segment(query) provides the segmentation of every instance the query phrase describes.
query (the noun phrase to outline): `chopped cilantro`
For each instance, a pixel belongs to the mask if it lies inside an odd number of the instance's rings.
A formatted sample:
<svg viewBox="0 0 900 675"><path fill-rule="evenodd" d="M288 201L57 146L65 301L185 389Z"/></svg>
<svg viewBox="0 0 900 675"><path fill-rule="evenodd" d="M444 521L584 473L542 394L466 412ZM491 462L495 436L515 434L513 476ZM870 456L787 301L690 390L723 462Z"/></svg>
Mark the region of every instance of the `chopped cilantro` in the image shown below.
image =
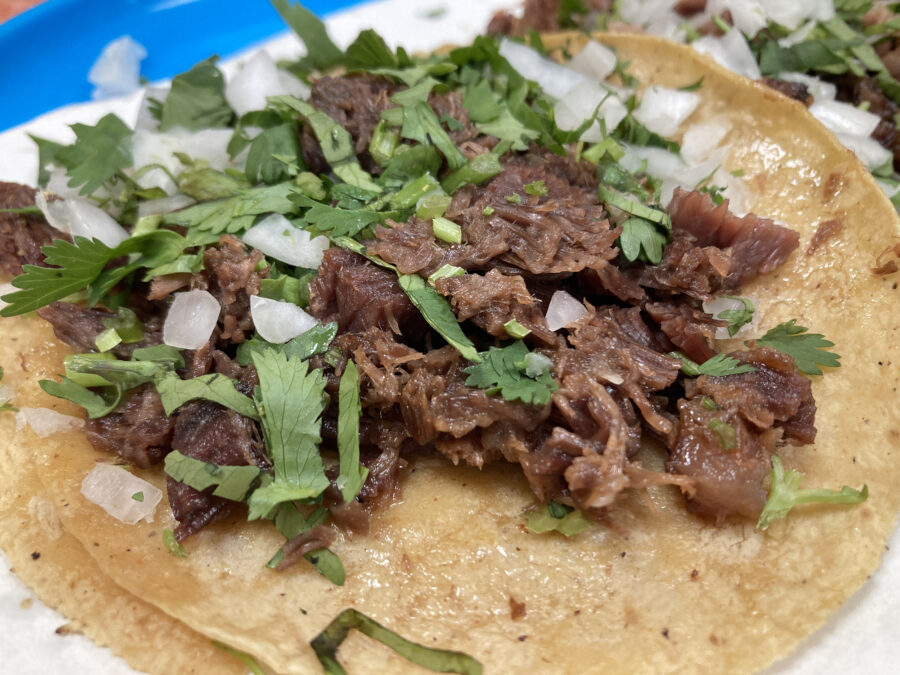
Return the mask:
<svg viewBox="0 0 900 675"><path fill-rule="evenodd" d="M247 229L252 226L257 216L270 213L289 214L297 208L289 198L293 195L304 196L303 191L299 186L290 182L283 182L275 185L244 189L232 197L199 203L165 215L162 223L182 226L216 234L228 233L235 234Z"/></svg>
<svg viewBox="0 0 900 675"><path fill-rule="evenodd" d="M465 384L486 390L487 394L499 394L508 401L519 400L524 403L541 406L549 403L553 392L559 388L549 371L544 371L533 377L526 373L525 359L530 353L523 341L518 340L503 348L490 347L488 351L481 354L483 362L462 370L469 375Z"/></svg>
<svg viewBox="0 0 900 675"><path fill-rule="evenodd" d="M262 182L271 185L287 180L298 173L303 166L300 152L299 137L295 123L286 123L265 129L254 138L250 143L246 160L245 173L249 181L254 184Z"/></svg>
<svg viewBox="0 0 900 675"><path fill-rule="evenodd" d="M483 671L481 663L469 656L460 652L430 648L410 641L383 626L355 609L347 609L342 612L318 635L310 643L325 672L331 675L345 675L346 672L337 660L337 650L353 628L385 645L404 658L418 665L433 671L446 673L450 672L465 675L481 675Z"/></svg>
<svg viewBox="0 0 900 675"><path fill-rule="evenodd" d="M381 166L386 165L392 157L399 144L400 137L398 132L390 128L384 120L380 120L374 129L368 150L373 159Z"/></svg>
<svg viewBox="0 0 900 675"><path fill-rule="evenodd" d="M678 88L679 91L685 91L690 92L695 91L700 89L703 83L705 75L701 75L701 77L696 81L688 85L683 86Z"/></svg>
<svg viewBox="0 0 900 675"><path fill-rule="evenodd" d="M344 209L317 203L303 195L296 195L292 198L297 205L310 207L303 218L320 232L326 232L335 237L352 237L358 235L366 226L384 220L385 214L365 209Z"/></svg>
<svg viewBox="0 0 900 675"><path fill-rule="evenodd" d="M701 396L701 404L705 409L710 410L717 410L719 407L714 399L706 396Z"/></svg>
<svg viewBox="0 0 900 675"><path fill-rule="evenodd" d="M1 298L10 305L0 310L0 316L7 317L26 313L66 297L90 286L89 301L93 304L100 300L108 290L131 272L141 267L151 267L176 258L188 243L184 238L172 231L157 231L127 239L113 249L98 241L75 236L74 244L61 240L55 240L53 244L42 248L46 263L57 267L24 266L24 273L13 280L13 286L20 289ZM115 258L134 253L139 254L127 264L103 271L107 264Z"/></svg>
<svg viewBox="0 0 900 675"><path fill-rule="evenodd" d="M716 436L721 447L728 452L737 449L737 430L731 425L719 419L711 419L708 425L710 429Z"/></svg>
<svg viewBox="0 0 900 675"><path fill-rule="evenodd" d="M488 206L482 209L482 215L488 217L492 215L495 210L492 206Z"/></svg>
<svg viewBox="0 0 900 675"><path fill-rule="evenodd" d="M110 181L121 171L131 166L132 162L131 144L132 130L119 118L111 113L101 118L95 126L75 124L71 127L76 136L76 142L69 146L58 146L53 156L53 162L64 166L70 179L68 183L70 187L80 187L80 195L91 195L100 187Z"/></svg>
<svg viewBox="0 0 900 675"><path fill-rule="evenodd" d="M463 268L448 264L446 264L434 272L428 277L427 282L432 286L434 286L436 281L441 278L448 277L456 277L465 275L466 272Z"/></svg>
<svg viewBox="0 0 900 675"><path fill-rule="evenodd" d="M401 287L426 320L447 342L458 350L464 358L477 363L481 362L481 358L470 339L464 334L447 300L435 291L421 276L408 274L399 274L398 280Z"/></svg>
<svg viewBox="0 0 900 675"><path fill-rule="evenodd" d="M551 501L548 505L537 508L527 513L526 528L534 533L539 534L553 531L558 532L568 537L576 535L590 528L592 524L579 510L556 502Z"/></svg>
<svg viewBox="0 0 900 675"><path fill-rule="evenodd" d="M822 369L818 366L840 367L840 355L827 349L835 345L821 334L809 333L806 327L796 325L796 319L781 324L769 330L763 337L756 340L756 344L772 347L794 358L799 371L808 375L822 375Z"/></svg>
<svg viewBox="0 0 900 675"><path fill-rule="evenodd" d="M719 297L736 301L742 303L743 307L721 311L717 316L717 318L728 322L727 331L731 338L745 325L752 321L755 309L753 303L748 299L735 296L719 296Z"/></svg>
<svg viewBox="0 0 900 675"><path fill-rule="evenodd" d="M235 381L219 373L213 373L183 380L175 373L170 371L156 378L155 385L160 397L164 411L168 417L181 406L193 400L202 399L214 402L231 409L244 416L259 420L259 415L252 399L237 390Z"/></svg>
<svg viewBox="0 0 900 675"><path fill-rule="evenodd" d="M335 322L324 324L317 324L307 331L283 344L276 344L270 343L257 336L243 342L238 348L236 357L238 362L241 366L251 365L253 354L261 354L265 351L270 350L282 353L289 358L305 360L315 355L325 354L336 335L338 328Z"/></svg>
<svg viewBox="0 0 900 675"><path fill-rule="evenodd" d="M523 203L523 199L521 195L517 193L514 193L509 195L505 195L505 200L510 203L519 205Z"/></svg>
<svg viewBox="0 0 900 675"><path fill-rule="evenodd" d="M347 48L345 56L345 65L348 71L361 70L371 70L377 68L397 68L399 64L396 56L390 49L382 37L372 29L367 29L360 32L352 44Z"/></svg>
<svg viewBox="0 0 900 675"><path fill-rule="evenodd" d="M669 356L681 360L681 369L686 375L694 377L704 375L720 377L725 376L752 372L756 370L753 366L742 364L735 358L724 354L718 354L709 359L701 365L693 361L681 352L669 352Z"/></svg>
<svg viewBox="0 0 900 675"><path fill-rule="evenodd" d="M452 200L452 198L444 193L443 189L438 190L436 189L422 198L417 202L415 215L419 218L424 219L439 217L444 215Z"/></svg>
<svg viewBox="0 0 900 675"><path fill-rule="evenodd" d="M266 672L256 659L249 654L216 640L211 640L213 646L230 654L244 664L251 675L266 675Z"/></svg>
<svg viewBox="0 0 900 675"><path fill-rule="evenodd" d="M182 558L186 558L187 554L184 548L177 540L172 530L168 529L163 531L163 542L170 554L176 557Z"/></svg>
<svg viewBox="0 0 900 675"><path fill-rule="evenodd" d="M494 153L484 153L474 157L463 166L450 174L442 181L441 186L447 194L452 194L462 186L470 183L478 185L498 174L502 171L502 166Z"/></svg>
<svg viewBox="0 0 900 675"><path fill-rule="evenodd" d="M466 163L466 158L458 148L441 125L434 111L426 101L399 99L404 101L402 105L402 116L401 137L436 147L444 156L449 167L455 170L463 167ZM391 99L399 103L397 94ZM407 90L400 94L405 94L412 90Z"/></svg>
<svg viewBox="0 0 900 675"><path fill-rule="evenodd" d="M359 372L354 362L348 359L339 387L339 403L337 436L340 470L336 484L346 502L350 502L360 490L368 474L368 469L359 463L359 421L361 413L361 407L359 391Z"/></svg>
<svg viewBox="0 0 900 675"><path fill-rule="evenodd" d="M622 232L617 242L625 259L629 261L641 260L655 265L661 262L665 246L668 242L668 235L655 224L642 218L632 217L624 221L622 225Z"/></svg>
<svg viewBox="0 0 900 675"><path fill-rule="evenodd" d="M178 127L191 131L198 131L204 129L226 127L235 116L225 97L225 81L221 72L215 65L217 58L212 57L197 64L190 70L174 78L169 92L161 107L160 130L165 131Z"/></svg>
<svg viewBox="0 0 900 675"><path fill-rule="evenodd" d="M511 319L504 324L504 329L509 336L515 339L522 339L531 333L532 331L515 319Z"/></svg>
<svg viewBox="0 0 900 675"><path fill-rule="evenodd" d="M432 219L433 233L436 238L447 243L458 244L462 244L462 231L460 226L452 221L442 217L436 217Z"/></svg>
<svg viewBox="0 0 900 675"><path fill-rule="evenodd" d="M272 4L283 19L291 28L304 44L306 48L306 55L301 62L303 69L310 68L320 70L324 70L342 63L344 59L344 54L333 42L328 35L325 25L311 12L299 4L290 2L290 0L272 0Z"/></svg>
<svg viewBox="0 0 900 675"><path fill-rule="evenodd" d="M544 196L548 194L548 188L544 180L539 180L524 185L524 191L528 194L534 196Z"/></svg>
<svg viewBox="0 0 900 675"><path fill-rule="evenodd" d="M144 500L144 495L143 491L139 491L131 495L131 499L137 502L143 502Z"/></svg>
<svg viewBox="0 0 900 675"><path fill-rule="evenodd" d="M180 451L174 450L165 457L165 472L174 479L191 487L198 491L203 491L215 486L212 495L233 501L244 501L252 490L257 486L263 473L258 467L250 465L244 466L222 466L183 455Z"/></svg>
<svg viewBox="0 0 900 675"><path fill-rule="evenodd" d="M315 498L330 485L319 453L321 417L326 405L325 380L321 370L309 371L308 361L288 357L273 350L266 350L251 356L261 381L253 398L262 416L261 424L267 449L274 468L275 481L252 492L249 502L251 519L266 518L281 502Z"/></svg>
<svg viewBox="0 0 900 675"><path fill-rule="evenodd" d="M771 523L785 517L791 509L798 505L806 503L858 504L868 499L868 490L865 484L860 491L845 485L838 491L826 489L799 489L803 474L794 470L785 471L779 456L772 456L771 486L767 501L757 523L757 527L762 530L767 529Z"/></svg>
<svg viewBox="0 0 900 675"><path fill-rule="evenodd" d="M284 105L298 112L305 117L319 142L324 157L336 175L346 183L378 193L383 189L373 181L371 175L361 167L355 153L353 138L347 130L322 111L318 110L308 103L289 95L282 95L268 98L272 102Z"/></svg>
<svg viewBox="0 0 900 675"><path fill-rule="evenodd" d="M96 336L95 340L95 344L99 352L108 352L123 341L121 337L114 328L107 328Z"/></svg>

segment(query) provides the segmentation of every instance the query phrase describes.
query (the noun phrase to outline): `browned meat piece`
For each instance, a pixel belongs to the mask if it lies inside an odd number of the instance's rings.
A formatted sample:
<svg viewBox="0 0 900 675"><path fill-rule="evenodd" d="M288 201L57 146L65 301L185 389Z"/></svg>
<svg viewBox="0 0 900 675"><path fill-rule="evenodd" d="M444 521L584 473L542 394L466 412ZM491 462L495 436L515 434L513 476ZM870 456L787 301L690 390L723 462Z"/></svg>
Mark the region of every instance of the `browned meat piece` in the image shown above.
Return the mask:
<svg viewBox="0 0 900 675"><path fill-rule="evenodd" d="M161 461L170 450L174 423L165 414L155 388L149 383L133 391L129 398L112 413L104 418L86 420L86 428L88 439L95 448L116 454L135 465L146 468Z"/></svg>
<svg viewBox="0 0 900 675"><path fill-rule="evenodd" d="M11 275L22 274L22 264L42 265L44 258L41 247L49 244L55 239L70 240L69 236L54 229L40 216L25 216L8 213L0 213L0 270ZM26 186L0 181L0 209L15 209L34 206L35 189Z"/></svg>
<svg viewBox="0 0 900 675"><path fill-rule="evenodd" d="M521 36L532 30L539 32L554 32L560 29L558 18L560 7L560 0L524 0L521 17L516 17L508 11L502 10L495 13L488 24L487 31L488 35L502 35Z"/></svg>
<svg viewBox="0 0 900 675"><path fill-rule="evenodd" d="M678 1L674 8L676 12L685 17L690 17L704 11L706 8L706 0L678 0Z"/></svg>
<svg viewBox="0 0 900 675"><path fill-rule="evenodd" d="M494 337L508 338L504 324L514 318L531 331L535 338L548 345L556 343L556 335L547 328L546 321L540 307L528 291L522 277L505 275L495 269L483 276L475 274L438 279L434 288L449 298L459 320L470 320Z"/></svg>
<svg viewBox="0 0 900 675"><path fill-rule="evenodd" d="M822 246L826 244L829 240L840 235L843 230L843 218L834 218L823 221L818 225L806 251L806 255L812 255Z"/></svg>
<svg viewBox="0 0 900 675"><path fill-rule="evenodd" d="M636 449L640 436L639 422L629 404L636 406L647 425L665 438L674 431L674 423L648 394L664 389L674 382L680 369L680 362L659 352L658 343L640 317L640 308L622 309L607 307L575 325L568 338L572 348L562 348L557 351L556 374L561 389L554 395L553 403L569 428L582 437L595 438L597 434L608 433L609 414L596 406L601 389L614 389L631 402L627 405L621 403L629 430L628 450Z"/></svg>
<svg viewBox="0 0 900 675"><path fill-rule="evenodd" d="M496 423L512 423L527 431L536 428L549 414L549 406L542 407L507 401L500 397L487 395L485 391L464 385L466 374L460 370L466 365L452 346L428 352L423 358L406 365L411 375L403 389L399 405L400 412L412 439L421 446L436 443L441 440L460 439L478 428L484 429ZM486 458L480 457L471 462L479 466Z"/></svg>
<svg viewBox="0 0 900 675"><path fill-rule="evenodd" d="M219 302L222 307L219 322L220 330L218 341L220 345L238 344L244 341L253 329L253 324L250 312L250 297L259 294L261 279L266 277L267 272L257 272L257 266L264 256L258 249L250 253L239 239L230 235L223 235L216 244L207 248L204 254L204 270L194 275L191 288L209 291Z"/></svg>
<svg viewBox="0 0 900 675"><path fill-rule="evenodd" d="M370 171L379 168L367 151L374 129L379 122L381 112L396 105L390 101L398 86L389 78L365 74L353 74L341 77L323 77L314 81L308 103L328 115L350 133L355 143L355 151L364 167ZM330 168L322 153L318 142L311 128L305 124L301 136L301 143L304 159L310 170L316 173L328 173Z"/></svg>
<svg viewBox="0 0 900 675"><path fill-rule="evenodd" d="M796 445L808 444L814 442L816 431L814 424L816 407L812 395L810 381L798 372L794 361L790 356L769 347L754 347L748 351L739 351L729 354L734 358L755 368L754 372L722 377L702 376L687 385L687 396L691 398L701 394L712 398L720 407L738 412L741 417L761 431L775 426L784 428L786 441Z"/></svg>
<svg viewBox="0 0 900 675"><path fill-rule="evenodd" d="M716 206L709 195L698 191L686 191L678 188L667 210L671 216L673 229L686 231L696 237L698 246L715 246L721 249L727 249L731 256L731 264L723 286L727 289L737 289L743 284L763 274L771 272L784 263L799 243L799 236L795 231L776 225L773 221L751 214L741 217L736 216L729 211L727 200Z"/></svg>
<svg viewBox="0 0 900 675"><path fill-rule="evenodd" d="M308 553L328 547L335 538L335 530L322 524L304 532L287 542L284 546L284 559L276 566L276 570L283 571L297 562Z"/></svg>
<svg viewBox="0 0 900 675"><path fill-rule="evenodd" d="M185 455L199 460L227 466L255 465L265 469L269 467L259 429L255 422L217 404L206 401L197 401L186 404L174 416L174 432L171 445ZM175 530L175 537L180 541L195 533L214 520L228 514L236 503L211 495L213 488L200 492L167 476L167 493L174 516L180 523Z"/></svg>
<svg viewBox="0 0 900 675"><path fill-rule="evenodd" d="M345 249L331 248L325 252L317 277L310 284L310 313L323 322L337 321L341 332L363 332L370 326L392 331L413 340L421 336L425 328L424 320L400 287L394 274Z"/></svg>
<svg viewBox="0 0 900 675"><path fill-rule="evenodd" d="M662 260L658 265L632 265L624 269L625 274L633 283L675 295L683 294L701 300L709 299L722 288L731 266L731 257L728 251L724 251L714 246L699 246L696 237L684 230L674 230L669 244L665 247Z"/></svg>
<svg viewBox="0 0 900 675"><path fill-rule="evenodd" d="M814 102L813 98L805 84L797 82L791 82L772 77L764 77L761 81L770 88L790 98L798 101L808 107Z"/></svg>
<svg viewBox="0 0 900 675"><path fill-rule="evenodd" d="M767 497L764 482L769 473L771 457L781 433L781 429L771 429L758 433L734 411L726 409L711 410L704 406L702 398L698 397L691 400L681 400L678 404L681 420L677 443L667 463L668 471L686 475L693 479L694 497L688 500L688 508L692 511L713 517L720 521L733 513L754 519L759 516Z"/></svg>
<svg viewBox="0 0 900 675"><path fill-rule="evenodd" d="M387 409L399 401L401 390L408 378L408 373L399 367L409 362L422 358L421 353L395 340L393 334L379 328L371 327L363 333L346 333L338 336L334 342L346 354L353 359L363 376L361 390L361 399L365 408Z"/></svg>
<svg viewBox="0 0 900 675"><path fill-rule="evenodd" d="M623 301L635 304L640 303L647 295L642 287L619 269L615 264L607 263L597 269L587 269L578 273L578 283L585 293L595 295L612 295Z"/></svg>
<svg viewBox="0 0 900 675"><path fill-rule="evenodd" d="M588 164L550 154L544 155L531 154L513 156L504 162L504 171L483 187L468 185L457 191L445 216L462 226L463 244L440 246L435 240L430 223L415 218L405 224L392 224L391 228L376 228L376 241L367 243L367 251L395 265L404 273L430 274L445 264L456 265L468 270L485 270L502 263L534 275L566 273L601 267L618 253L613 246L620 230L610 228L605 213L596 196L596 181ZM542 180L547 187L547 196L527 195L523 186ZM523 200L521 204L511 203L506 197Z"/></svg>
<svg viewBox="0 0 900 675"><path fill-rule="evenodd" d="M718 320L708 314L685 303L647 303L644 308L650 316L660 327L665 336L680 350L696 363L702 363L715 355L714 342L716 328L728 326L726 321Z"/></svg>
<svg viewBox="0 0 900 675"><path fill-rule="evenodd" d="M97 350L95 339L106 328L102 320L115 318L115 314L105 310L90 308L66 302L55 302L37 310L38 315L53 326L55 336L79 352L92 352ZM134 349L162 344L161 328L163 323L161 317L150 316L144 323L145 330L143 339L139 342L127 344L122 342L111 351L120 359L129 359Z"/></svg>

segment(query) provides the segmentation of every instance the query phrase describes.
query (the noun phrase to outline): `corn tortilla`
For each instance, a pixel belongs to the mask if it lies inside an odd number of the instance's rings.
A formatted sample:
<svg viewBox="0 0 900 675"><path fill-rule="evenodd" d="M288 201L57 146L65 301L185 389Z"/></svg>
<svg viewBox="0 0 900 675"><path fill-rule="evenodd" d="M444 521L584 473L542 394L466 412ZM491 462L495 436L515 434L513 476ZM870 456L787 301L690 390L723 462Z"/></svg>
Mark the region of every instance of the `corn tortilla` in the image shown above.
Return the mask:
<svg viewBox="0 0 900 675"><path fill-rule="evenodd" d="M161 508L153 524L123 525L80 496L80 482L96 461L110 460L75 433L40 440L25 430L16 439L39 466L39 478L63 525L113 582L197 631L259 656L280 673L312 673L320 667L307 643L341 610L353 606L413 641L468 652L485 663L486 672L753 672L775 661L822 624L876 570L900 505L900 467L892 456L900 438L897 395L899 352L896 275L876 276L871 271L879 254L900 237L896 212L862 164L797 103L721 69L688 48L645 36L606 36L642 83L679 87L704 79L698 92L703 102L688 124L723 116L731 123L729 170L740 169L759 195L752 211L782 220L800 233L801 245L782 269L745 287L744 294L759 298L762 331L790 318L833 340L843 366L813 379L819 434L815 447L783 449L785 465L804 472L806 486L869 485L870 500L855 508L804 506L762 534L749 522L731 521L721 528L687 513L677 489L659 488L628 496L607 523L571 539L525 531L521 515L534 501L524 479L501 465L475 471L434 459L414 462L402 481L402 498L374 515L369 536L338 539L332 547L347 567L347 584L336 588L304 563L279 574L263 567L282 540L268 524L225 521L205 529L186 542L187 559L177 559L167 552L160 533L175 523ZM349 673L420 671L381 646L354 635L338 652ZM818 224L836 217L844 219L843 231L810 255L804 253ZM37 353L29 368L33 381L60 373L60 350ZM78 415L78 409L29 387L19 399L22 405L49 406ZM0 363L11 363L17 351L5 341ZM136 472L161 486L162 473ZM4 319L3 330L22 321ZM647 448L648 461L662 461Z"/></svg>

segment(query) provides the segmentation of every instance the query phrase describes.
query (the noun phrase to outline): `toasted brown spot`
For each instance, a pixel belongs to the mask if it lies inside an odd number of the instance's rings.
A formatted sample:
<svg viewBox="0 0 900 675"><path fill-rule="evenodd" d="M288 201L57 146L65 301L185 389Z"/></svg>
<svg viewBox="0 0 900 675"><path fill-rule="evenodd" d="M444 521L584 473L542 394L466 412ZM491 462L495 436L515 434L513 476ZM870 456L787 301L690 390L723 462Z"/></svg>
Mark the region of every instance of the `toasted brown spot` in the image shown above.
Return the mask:
<svg viewBox="0 0 900 675"><path fill-rule="evenodd" d="M517 601L514 597L510 596L509 598L510 612L510 616L511 620L516 621L525 617L527 612L526 607L526 603Z"/></svg>
<svg viewBox="0 0 900 675"><path fill-rule="evenodd" d="M830 200L839 193L843 185L843 175L839 173L831 173L826 180L823 191L823 196L826 201Z"/></svg>
<svg viewBox="0 0 900 675"><path fill-rule="evenodd" d="M814 234L806 251L806 255L811 255L829 240L839 235L843 229L843 218L839 217L821 222L818 226Z"/></svg>

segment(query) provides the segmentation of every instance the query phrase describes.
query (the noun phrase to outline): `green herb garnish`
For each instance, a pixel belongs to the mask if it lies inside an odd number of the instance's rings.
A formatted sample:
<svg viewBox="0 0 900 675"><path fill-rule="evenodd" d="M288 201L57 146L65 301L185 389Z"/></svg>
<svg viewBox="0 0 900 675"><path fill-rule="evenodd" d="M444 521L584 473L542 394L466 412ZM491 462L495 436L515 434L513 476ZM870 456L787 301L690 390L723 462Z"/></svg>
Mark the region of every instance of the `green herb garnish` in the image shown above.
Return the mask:
<svg viewBox="0 0 900 675"><path fill-rule="evenodd" d="M164 530L162 535L164 544L171 555L181 558L186 558L187 554L184 548L177 540L172 530L171 529Z"/></svg>
<svg viewBox="0 0 900 675"><path fill-rule="evenodd" d="M558 389L558 385L550 373L548 368L535 375L529 375L526 371L526 358L530 353L524 342L518 340L503 348L490 347L488 351L481 354L483 362L462 370L469 375L465 384L486 390L486 394L499 394L506 400L513 401L518 400L524 403L542 406L549 403L553 392Z"/></svg>
<svg viewBox="0 0 900 675"><path fill-rule="evenodd" d="M733 357L723 354L718 354L708 360L701 365L693 361L681 352L669 352L669 356L681 360L681 369L686 375L694 377L704 375L721 377L731 375L753 372L757 369L747 364L743 364Z"/></svg>
<svg viewBox="0 0 900 675"><path fill-rule="evenodd" d="M799 371L808 375L822 375L822 369L818 366L840 367L840 355L827 349L835 345L821 334L809 333L806 327L796 325L796 320L790 320L771 329L761 338L755 340L758 345L768 346L791 356L795 361Z"/></svg>

